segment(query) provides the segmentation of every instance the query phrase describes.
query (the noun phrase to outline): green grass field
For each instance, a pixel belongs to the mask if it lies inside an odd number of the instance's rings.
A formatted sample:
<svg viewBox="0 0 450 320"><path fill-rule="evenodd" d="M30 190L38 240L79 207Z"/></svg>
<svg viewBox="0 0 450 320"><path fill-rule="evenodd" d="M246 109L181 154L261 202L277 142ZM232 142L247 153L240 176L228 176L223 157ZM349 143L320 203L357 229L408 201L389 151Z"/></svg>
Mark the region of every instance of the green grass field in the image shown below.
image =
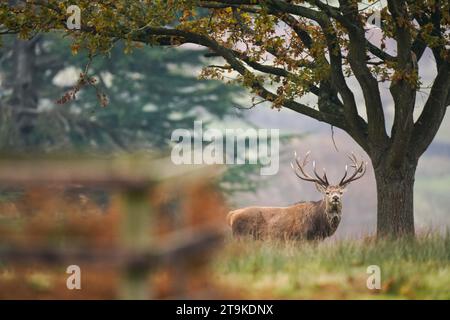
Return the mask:
<svg viewBox="0 0 450 320"><path fill-rule="evenodd" d="M253 298L297 299L450 299L450 232L441 237L435 234L423 235L416 240L386 241L376 241L372 239L316 243L276 243L228 240L226 246L214 264L214 270L219 281L238 290L244 297ZM369 290L366 285L369 275L366 268L371 265L378 265L381 270L381 290Z"/></svg>

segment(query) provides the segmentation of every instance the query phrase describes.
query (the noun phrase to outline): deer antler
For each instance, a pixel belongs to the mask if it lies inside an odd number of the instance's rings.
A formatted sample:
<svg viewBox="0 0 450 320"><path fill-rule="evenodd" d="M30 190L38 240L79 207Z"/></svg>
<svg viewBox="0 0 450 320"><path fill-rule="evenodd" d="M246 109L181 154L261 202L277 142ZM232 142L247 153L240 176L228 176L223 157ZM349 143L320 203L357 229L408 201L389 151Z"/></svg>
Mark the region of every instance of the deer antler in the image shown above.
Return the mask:
<svg viewBox="0 0 450 320"><path fill-rule="evenodd" d="M292 162L291 164L292 169L293 167L294 172L299 178L303 180L317 183L323 186L328 186L329 184L326 174L326 172L324 168L323 171L323 177L320 177L316 170L316 164L314 160L313 163L313 171L316 178L312 176L305 172L304 167L309 163L308 158L310 154L309 150L305 155L304 159L303 160L301 164L300 162L296 152L294 153L295 157L296 168ZM301 174L300 175L297 169L299 170Z"/></svg>
<svg viewBox="0 0 450 320"><path fill-rule="evenodd" d="M351 161L352 162L351 167L355 168L355 169L351 176L346 179L348 172L348 165L345 166L345 173L339 184L341 186L347 185L348 184L353 181L360 179L365 174L367 166L367 162L361 161L358 165L358 160L354 153L352 151L352 153L348 155L348 157Z"/></svg>

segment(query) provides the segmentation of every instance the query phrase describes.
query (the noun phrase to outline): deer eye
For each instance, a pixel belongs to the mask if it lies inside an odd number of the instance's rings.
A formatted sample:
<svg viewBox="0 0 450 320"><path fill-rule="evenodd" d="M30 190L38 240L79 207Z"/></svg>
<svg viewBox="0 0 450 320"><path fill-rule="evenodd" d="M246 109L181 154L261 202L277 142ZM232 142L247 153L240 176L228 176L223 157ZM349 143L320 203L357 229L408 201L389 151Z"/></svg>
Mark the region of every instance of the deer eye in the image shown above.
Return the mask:
<svg viewBox="0 0 450 320"><path fill-rule="evenodd" d="M331 193L328 191L326 191L326 195L329 195Z"/></svg>

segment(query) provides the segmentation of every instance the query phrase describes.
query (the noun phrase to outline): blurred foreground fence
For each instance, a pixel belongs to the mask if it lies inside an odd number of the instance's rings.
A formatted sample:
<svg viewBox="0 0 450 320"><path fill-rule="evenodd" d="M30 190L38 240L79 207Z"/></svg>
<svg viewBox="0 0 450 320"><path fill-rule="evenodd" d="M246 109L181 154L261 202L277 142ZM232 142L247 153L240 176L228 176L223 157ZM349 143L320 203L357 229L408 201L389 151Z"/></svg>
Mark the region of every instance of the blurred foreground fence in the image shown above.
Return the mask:
<svg viewBox="0 0 450 320"><path fill-rule="evenodd" d="M59 265L76 263L101 265L121 269L119 298L130 299L147 299L153 297L152 288L148 284L147 278L156 267L167 266L174 267L176 281L182 282L183 277L178 275L188 271L181 269L192 262L203 264L208 263L208 257L222 241L222 224L224 205L219 196L210 194L215 190L214 178L218 175L218 168L210 166L175 166L168 159L152 158L145 156L126 156L117 158L53 157L4 157L0 159L0 183L2 187L40 188L44 186L69 185L93 186L115 191L120 197L124 205L120 211L119 246L115 248L87 248L48 246L21 246L0 242L0 262L20 264L39 263L46 265ZM169 235L164 237L164 242L159 241L158 231L167 221L169 215L173 215L173 219L189 219L189 223L170 223L176 227L171 229ZM155 191L162 197L170 200L161 205L150 196ZM190 211L190 218L181 217Z"/></svg>

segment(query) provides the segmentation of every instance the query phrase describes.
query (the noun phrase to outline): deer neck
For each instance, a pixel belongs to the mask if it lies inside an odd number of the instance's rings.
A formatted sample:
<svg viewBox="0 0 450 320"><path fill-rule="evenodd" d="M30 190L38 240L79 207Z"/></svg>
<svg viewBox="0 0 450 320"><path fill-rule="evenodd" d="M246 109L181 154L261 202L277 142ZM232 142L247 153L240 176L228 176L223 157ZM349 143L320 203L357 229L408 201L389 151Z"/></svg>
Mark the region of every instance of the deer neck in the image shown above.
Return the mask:
<svg viewBox="0 0 450 320"><path fill-rule="evenodd" d="M337 205L328 204L330 203L325 199L323 200L324 208L325 220L327 221L329 228L329 235L333 234L336 230L340 222L341 218L342 206L342 202Z"/></svg>

